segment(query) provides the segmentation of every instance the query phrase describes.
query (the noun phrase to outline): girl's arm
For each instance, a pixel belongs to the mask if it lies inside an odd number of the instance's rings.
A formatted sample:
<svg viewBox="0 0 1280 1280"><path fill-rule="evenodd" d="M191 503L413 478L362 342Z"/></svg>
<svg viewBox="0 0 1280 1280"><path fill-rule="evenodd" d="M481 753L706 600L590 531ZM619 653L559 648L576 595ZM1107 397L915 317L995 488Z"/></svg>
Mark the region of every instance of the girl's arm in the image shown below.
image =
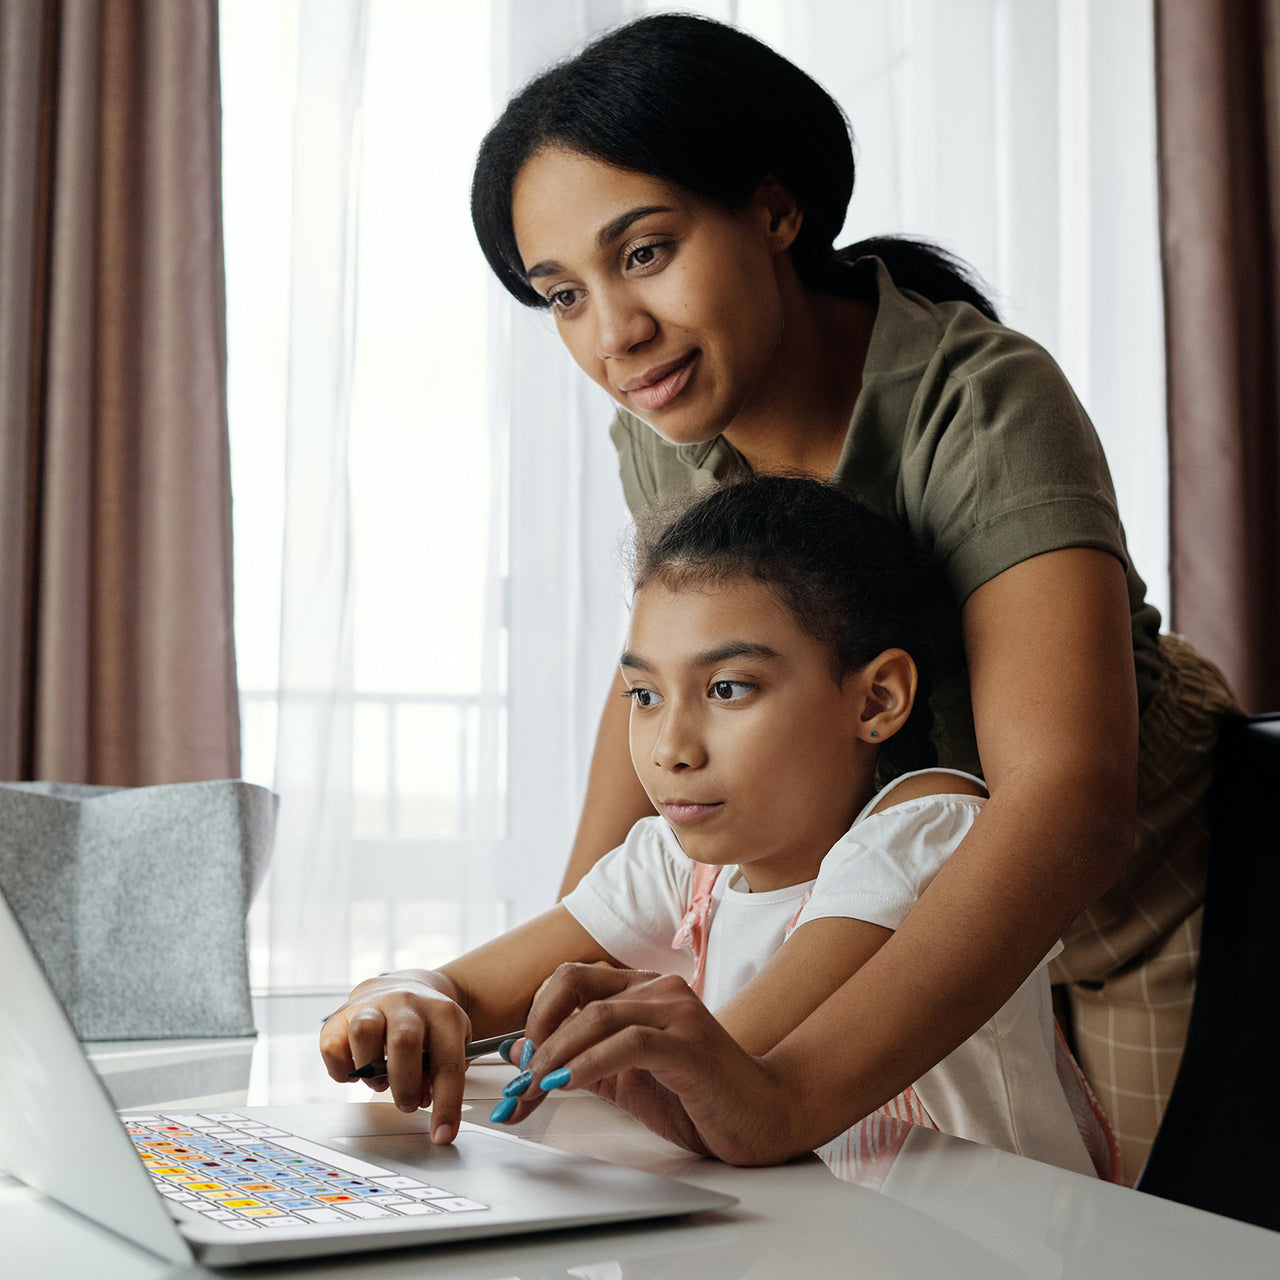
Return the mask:
<svg viewBox="0 0 1280 1280"><path fill-rule="evenodd" d="M559 893L561 898L568 894L603 855L622 843L636 821L655 812L640 784L630 759L628 729L629 704L625 696L626 686L619 672L615 673L601 719L589 772L587 789L578 829Z"/></svg>
<svg viewBox="0 0 1280 1280"><path fill-rule="evenodd" d="M388 1075L367 1083L379 1091L389 1088L398 1107L409 1112L432 1103L432 1137L435 1142L451 1142L460 1120L467 1041L522 1028L537 989L562 961L613 961L565 908L558 906L436 971L408 970L382 975L356 986L346 1004L327 1019L320 1035L320 1050L331 1078L345 1082L356 1067L385 1056ZM429 1065L424 1073L422 1059L425 1051Z"/></svg>
<svg viewBox="0 0 1280 1280"><path fill-rule="evenodd" d="M763 1163L786 1159L821 1144L902 1091L977 1030L1015 991L1079 912L1115 880L1132 850L1136 803L1137 705L1127 593L1120 563L1103 551L1071 549L1038 556L1006 571L973 593L962 614L979 748L991 796L970 831L893 936L849 979L770 1051L754 1058L669 983L636 986L561 1026L534 1055L535 1080L556 1067L568 1067L572 1085L584 1085L642 1067L663 1090L655 1105L679 1113L706 1149L736 1163Z"/></svg>

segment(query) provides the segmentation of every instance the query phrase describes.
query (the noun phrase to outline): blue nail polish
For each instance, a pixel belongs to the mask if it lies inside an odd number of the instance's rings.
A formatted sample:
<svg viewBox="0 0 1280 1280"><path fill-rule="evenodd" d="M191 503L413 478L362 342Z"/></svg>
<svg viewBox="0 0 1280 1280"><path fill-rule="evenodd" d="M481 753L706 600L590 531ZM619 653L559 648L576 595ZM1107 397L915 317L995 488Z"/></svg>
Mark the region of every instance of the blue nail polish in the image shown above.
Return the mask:
<svg viewBox="0 0 1280 1280"><path fill-rule="evenodd" d="M513 1047L518 1038L513 1037L502 1042L499 1046L498 1053L505 1060L509 1062L511 1061L510 1055Z"/></svg>
<svg viewBox="0 0 1280 1280"><path fill-rule="evenodd" d="M544 1076L539 1086L544 1092L559 1088L569 1083L570 1073L567 1068L559 1068Z"/></svg>
<svg viewBox="0 0 1280 1280"><path fill-rule="evenodd" d="M508 1083L502 1092L504 1097L517 1097L523 1094L532 1082L532 1072L524 1071Z"/></svg>
<svg viewBox="0 0 1280 1280"><path fill-rule="evenodd" d="M526 1038L524 1044L521 1054L520 1065L521 1070L527 1068L535 1052L535 1047L532 1041Z"/></svg>
<svg viewBox="0 0 1280 1280"><path fill-rule="evenodd" d="M514 1097L506 1097L497 1103L490 1115L491 1122L498 1123L505 1123L515 1111L518 1105L518 1099Z"/></svg>

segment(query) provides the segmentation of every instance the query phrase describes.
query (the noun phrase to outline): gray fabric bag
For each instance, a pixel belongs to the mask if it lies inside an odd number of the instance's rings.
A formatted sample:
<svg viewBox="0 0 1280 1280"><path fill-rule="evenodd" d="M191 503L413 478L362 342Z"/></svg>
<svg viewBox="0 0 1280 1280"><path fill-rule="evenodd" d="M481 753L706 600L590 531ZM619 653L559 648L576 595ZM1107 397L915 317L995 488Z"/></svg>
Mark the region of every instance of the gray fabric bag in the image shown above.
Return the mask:
<svg viewBox="0 0 1280 1280"><path fill-rule="evenodd" d="M255 1034L249 992L245 915L270 860L278 798L268 790L237 780L120 789L55 783L0 783L0 883L82 1040L238 1036Z"/></svg>

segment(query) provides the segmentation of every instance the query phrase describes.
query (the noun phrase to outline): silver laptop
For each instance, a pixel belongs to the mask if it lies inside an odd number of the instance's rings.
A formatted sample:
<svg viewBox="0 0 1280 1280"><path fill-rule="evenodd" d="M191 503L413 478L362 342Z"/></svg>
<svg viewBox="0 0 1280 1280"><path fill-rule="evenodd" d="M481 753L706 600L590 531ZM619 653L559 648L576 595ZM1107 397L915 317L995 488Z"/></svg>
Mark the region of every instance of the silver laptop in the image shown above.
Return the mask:
<svg viewBox="0 0 1280 1280"><path fill-rule="evenodd" d="M423 1115L405 1115L389 1103L344 1103L183 1111L137 1110L116 1114L4 895L0 893L0 964L5 990L0 1006L0 1169L167 1260L226 1266L308 1256L484 1239L510 1234L675 1215L732 1206L731 1197L668 1179L560 1152L464 1122L454 1146L432 1147Z"/></svg>

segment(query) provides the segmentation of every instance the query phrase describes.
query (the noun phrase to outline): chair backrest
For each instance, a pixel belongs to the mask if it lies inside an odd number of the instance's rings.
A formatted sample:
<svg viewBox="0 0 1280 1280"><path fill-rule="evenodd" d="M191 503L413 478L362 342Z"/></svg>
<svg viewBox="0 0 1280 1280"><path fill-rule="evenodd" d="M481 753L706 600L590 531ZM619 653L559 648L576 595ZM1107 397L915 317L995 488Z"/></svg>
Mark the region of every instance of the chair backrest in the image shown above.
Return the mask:
<svg viewBox="0 0 1280 1280"><path fill-rule="evenodd" d="M1216 753L1212 808L1212 835L1201 956L1186 1049L1163 1121L1137 1188L1141 1190L1280 1231L1280 1101L1274 1093L1280 1079L1280 713L1227 721Z"/></svg>

